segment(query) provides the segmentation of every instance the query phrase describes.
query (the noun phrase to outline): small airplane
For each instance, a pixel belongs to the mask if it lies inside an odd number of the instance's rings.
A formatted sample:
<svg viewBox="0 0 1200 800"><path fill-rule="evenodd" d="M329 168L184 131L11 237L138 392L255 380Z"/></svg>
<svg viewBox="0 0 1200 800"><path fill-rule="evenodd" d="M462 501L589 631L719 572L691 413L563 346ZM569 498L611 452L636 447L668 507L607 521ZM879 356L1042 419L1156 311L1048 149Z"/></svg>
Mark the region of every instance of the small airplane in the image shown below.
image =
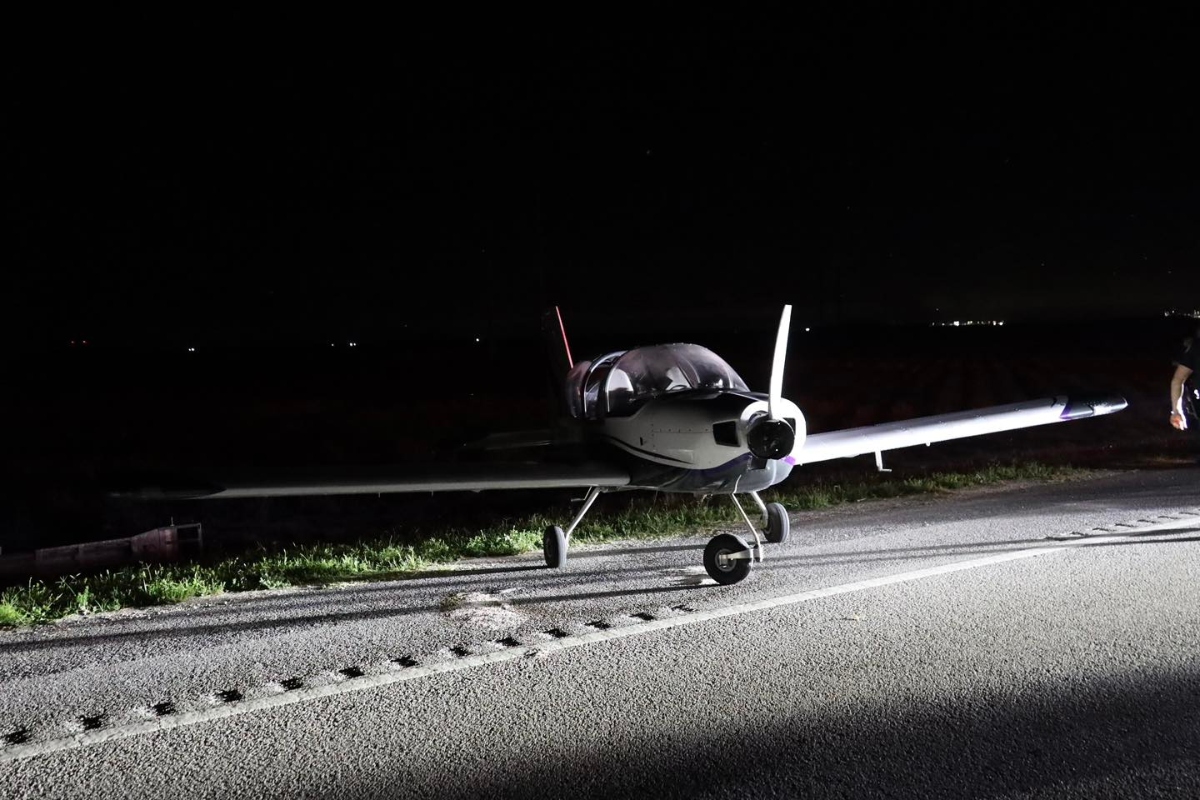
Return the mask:
<svg viewBox="0 0 1200 800"><path fill-rule="evenodd" d="M786 542L791 520L781 503L765 503L758 493L787 479L795 466L874 453L877 468L883 471L882 451L1110 414L1126 408L1126 399L1115 395L1087 398L1052 397L828 432L809 433L800 407L781 396L792 306L785 304L777 331L768 392L753 392L727 362L705 347L688 343L661 344L611 352L574 362L558 307L542 316L562 405L560 422L554 429L493 434L468 445L464 451L484 458L436 464L273 478L142 488L113 494L141 499L211 499L321 495L587 487L582 505L566 528L553 525L543 533L543 551L547 567L564 567L572 534L602 492L637 489L696 494L729 494L750 535L719 533L704 547L703 566L717 584L732 585L748 577L753 564L764 561L765 544ZM752 522L738 496L748 495L762 516L762 528ZM535 459L512 460L513 454L536 453Z"/></svg>

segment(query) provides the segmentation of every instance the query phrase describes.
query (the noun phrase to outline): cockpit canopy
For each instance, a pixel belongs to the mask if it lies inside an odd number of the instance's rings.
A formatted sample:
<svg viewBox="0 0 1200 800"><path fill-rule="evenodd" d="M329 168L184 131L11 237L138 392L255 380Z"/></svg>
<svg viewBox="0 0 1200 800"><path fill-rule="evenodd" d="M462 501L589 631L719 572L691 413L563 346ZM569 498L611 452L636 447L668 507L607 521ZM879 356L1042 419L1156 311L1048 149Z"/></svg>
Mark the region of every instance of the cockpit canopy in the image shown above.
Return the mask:
<svg viewBox="0 0 1200 800"><path fill-rule="evenodd" d="M727 363L713 352L699 345L681 343L652 346L609 353L592 360L579 362L569 372L565 383L571 416L582 419L599 419L606 416L626 416L635 412L646 400L665 393L701 389L724 389L749 391L747 385Z"/></svg>

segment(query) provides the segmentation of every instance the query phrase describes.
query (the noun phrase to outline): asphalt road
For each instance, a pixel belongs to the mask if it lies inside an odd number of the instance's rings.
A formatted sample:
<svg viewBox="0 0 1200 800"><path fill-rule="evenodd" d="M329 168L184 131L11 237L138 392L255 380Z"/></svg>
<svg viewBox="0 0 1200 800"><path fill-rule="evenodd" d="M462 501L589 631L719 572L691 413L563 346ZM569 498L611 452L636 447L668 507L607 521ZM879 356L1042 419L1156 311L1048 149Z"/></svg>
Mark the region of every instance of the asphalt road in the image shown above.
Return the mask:
<svg viewBox="0 0 1200 800"><path fill-rule="evenodd" d="M0 634L0 797L1200 797L1200 471L1177 469L1121 473L1062 484L995 488L792 515L793 535L741 584L720 588L705 578L699 559L709 533L681 541L574 549L564 571L546 570L537 555L468 564L454 574L399 582L242 595Z"/></svg>

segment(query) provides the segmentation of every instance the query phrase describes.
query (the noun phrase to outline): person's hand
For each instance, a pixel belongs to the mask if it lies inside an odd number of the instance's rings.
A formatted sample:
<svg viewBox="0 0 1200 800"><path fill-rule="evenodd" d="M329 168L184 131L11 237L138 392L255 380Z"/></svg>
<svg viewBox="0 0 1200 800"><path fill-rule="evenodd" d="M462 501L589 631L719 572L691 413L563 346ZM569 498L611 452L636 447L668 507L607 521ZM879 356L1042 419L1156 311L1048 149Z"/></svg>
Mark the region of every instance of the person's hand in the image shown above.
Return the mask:
<svg viewBox="0 0 1200 800"><path fill-rule="evenodd" d="M1187 423L1186 418L1182 413L1175 411L1177 412L1171 412L1170 419L1171 424L1175 429L1183 431L1187 429Z"/></svg>

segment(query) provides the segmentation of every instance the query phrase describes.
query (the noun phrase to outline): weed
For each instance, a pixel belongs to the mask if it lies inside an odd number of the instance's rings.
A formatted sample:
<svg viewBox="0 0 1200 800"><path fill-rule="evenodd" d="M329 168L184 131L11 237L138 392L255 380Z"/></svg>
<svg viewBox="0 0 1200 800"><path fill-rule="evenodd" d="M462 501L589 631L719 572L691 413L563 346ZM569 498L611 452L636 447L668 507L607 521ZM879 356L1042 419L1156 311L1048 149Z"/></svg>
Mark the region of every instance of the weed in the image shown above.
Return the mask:
<svg viewBox="0 0 1200 800"><path fill-rule="evenodd" d="M0 626L16 626L24 624L30 621L23 612L12 603L6 601L0 603Z"/></svg>

